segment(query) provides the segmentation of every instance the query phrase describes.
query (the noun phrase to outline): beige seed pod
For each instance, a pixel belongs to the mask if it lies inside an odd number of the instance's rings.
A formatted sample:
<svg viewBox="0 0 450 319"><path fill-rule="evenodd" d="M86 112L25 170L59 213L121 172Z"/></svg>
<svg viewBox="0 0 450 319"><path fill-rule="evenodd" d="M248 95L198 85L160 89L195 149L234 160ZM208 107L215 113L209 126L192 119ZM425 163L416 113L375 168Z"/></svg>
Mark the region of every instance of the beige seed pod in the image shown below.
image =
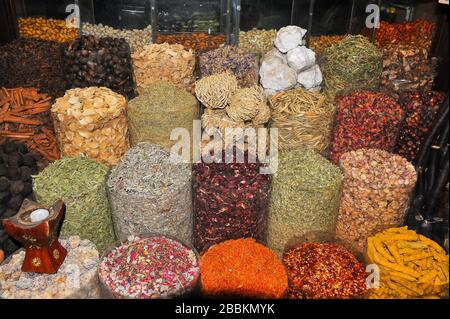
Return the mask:
<svg viewBox="0 0 450 319"><path fill-rule="evenodd" d="M261 87L255 85L254 87L238 89L231 99L230 104L226 109L228 116L235 121L248 121L256 119L253 124L264 124L270 119L270 109L267 104L267 100L264 91Z"/></svg>
<svg viewBox="0 0 450 319"><path fill-rule="evenodd" d="M226 107L229 103L231 98L238 88L238 82L235 76L228 72L224 72L222 73L213 75L205 77L201 79L195 83L195 93L197 98L206 108L215 109L222 109Z"/></svg>

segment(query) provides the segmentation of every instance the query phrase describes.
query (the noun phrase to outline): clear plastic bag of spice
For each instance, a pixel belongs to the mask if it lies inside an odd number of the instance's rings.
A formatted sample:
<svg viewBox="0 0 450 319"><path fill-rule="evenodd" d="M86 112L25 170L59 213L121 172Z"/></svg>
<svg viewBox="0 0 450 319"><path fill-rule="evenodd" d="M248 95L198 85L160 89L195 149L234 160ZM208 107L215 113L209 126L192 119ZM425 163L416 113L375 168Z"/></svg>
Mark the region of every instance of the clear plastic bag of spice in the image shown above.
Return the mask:
<svg viewBox="0 0 450 319"><path fill-rule="evenodd" d="M171 237L157 234L147 234L143 235L132 235L123 241L119 241L101 256L98 273L102 297L108 299L172 299L192 297L197 294L200 276L199 255L194 248Z"/></svg>
<svg viewBox="0 0 450 319"><path fill-rule="evenodd" d="M194 216L194 245L199 252L203 252L212 245L226 240L251 237L262 243L266 243L267 216L268 202L271 190L271 176L267 174L262 174L260 169L264 166L260 163L248 163L247 154L243 163L198 163L193 166L193 194Z"/></svg>

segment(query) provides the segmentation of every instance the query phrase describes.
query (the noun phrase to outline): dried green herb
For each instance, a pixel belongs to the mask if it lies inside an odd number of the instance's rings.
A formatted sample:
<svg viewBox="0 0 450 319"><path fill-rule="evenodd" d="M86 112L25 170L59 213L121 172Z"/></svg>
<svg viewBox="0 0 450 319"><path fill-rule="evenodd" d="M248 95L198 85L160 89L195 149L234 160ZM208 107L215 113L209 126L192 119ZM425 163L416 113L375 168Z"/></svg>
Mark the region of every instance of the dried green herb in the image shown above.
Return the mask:
<svg viewBox="0 0 450 319"><path fill-rule="evenodd" d="M192 134L193 120L198 118L199 109L198 104L194 96L170 83L164 81L160 81L151 85L140 95L129 102L128 107L128 120L130 135L131 145L134 146L141 142L148 142L162 146L168 150L177 142L170 140L170 134L174 128L186 128Z"/></svg>
<svg viewBox="0 0 450 319"><path fill-rule="evenodd" d="M382 71L382 52L365 37L359 35L357 36L348 36L343 40L336 44L324 50L321 63L321 69L323 74L325 85L325 93L333 99L337 94L364 89L377 89L380 84L380 79Z"/></svg>
<svg viewBox="0 0 450 319"><path fill-rule="evenodd" d="M44 204L49 205L55 201L62 198L66 205L67 209L61 232L61 236L68 236L77 235L84 239L89 239L96 245L100 252L111 246L115 240L109 205L106 192L106 180L109 173L108 167L93 160L79 157L75 158L64 157L50 165L38 175L34 177L34 190L38 201Z"/></svg>
<svg viewBox="0 0 450 319"><path fill-rule="evenodd" d="M281 255L291 239L316 232L333 234L335 230L336 219L338 214L341 186L343 177L339 168L320 155L311 150L294 150L280 153L278 161L278 169L273 178L273 189L270 202L268 229L268 246Z"/></svg>

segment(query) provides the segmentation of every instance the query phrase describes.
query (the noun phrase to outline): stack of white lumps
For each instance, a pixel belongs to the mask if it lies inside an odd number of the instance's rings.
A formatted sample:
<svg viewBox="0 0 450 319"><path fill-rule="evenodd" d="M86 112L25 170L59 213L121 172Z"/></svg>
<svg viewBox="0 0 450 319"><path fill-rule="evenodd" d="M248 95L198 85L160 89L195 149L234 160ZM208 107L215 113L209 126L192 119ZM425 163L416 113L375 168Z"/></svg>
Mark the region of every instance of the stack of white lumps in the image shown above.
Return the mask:
<svg viewBox="0 0 450 319"><path fill-rule="evenodd" d="M92 35L96 37L103 37L122 38L126 40L130 47L132 53L140 50L146 45L151 44L152 34L152 29L151 25L150 25L143 29L116 29L106 25L98 24L83 23L82 28L82 35Z"/></svg>
<svg viewBox="0 0 450 319"><path fill-rule="evenodd" d="M279 91L283 91L294 88L302 87L308 90L320 90L320 86L322 82L322 74L319 66L316 62L316 55L314 51L305 46L303 38L308 31L298 26L287 26L279 30L275 42L275 48L267 53L263 59L260 70L261 83L268 95L273 95Z"/></svg>

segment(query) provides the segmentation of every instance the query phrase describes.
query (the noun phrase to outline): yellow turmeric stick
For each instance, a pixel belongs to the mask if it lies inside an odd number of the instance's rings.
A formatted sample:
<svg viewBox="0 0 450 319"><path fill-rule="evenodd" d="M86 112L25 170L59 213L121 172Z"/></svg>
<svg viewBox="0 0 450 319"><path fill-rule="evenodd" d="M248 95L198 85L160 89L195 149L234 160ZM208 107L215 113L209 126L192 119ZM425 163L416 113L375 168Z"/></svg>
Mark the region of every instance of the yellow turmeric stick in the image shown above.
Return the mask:
<svg viewBox="0 0 450 319"><path fill-rule="evenodd" d="M434 254L432 253L419 253L421 254L417 254L404 257L403 260L406 262L412 261L421 260L431 257L433 257ZM423 267L423 263L422 263L419 265Z"/></svg>
<svg viewBox="0 0 450 319"><path fill-rule="evenodd" d="M435 277L439 274L438 273L436 270L432 270L432 271L426 274L420 278L419 279L419 283L430 283L434 282Z"/></svg>
<svg viewBox="0 0 450 319"><path fill-rule="evenodd" d="M404 273L395 271L388 272L390 276L394 276L407 280L407 281L416 282L417 279L414 277Z"/></svg>
<svg viewBox="0 0 450 319"><path fill-rule="evenodd" d="M384 247L384 246L383 242L379 239L375 237L373 237L373 244L377 252L384 258L389 261L393 263L395 263L395 259Z"/></svg>
<svg viewBox="0 0 450 319"><path fill-rule="evenodd" d="M375 262L380 264L381 265L386 267L412 276L416 278L420 278L420 273L416 271L413 269L403 266L388 262L374 252L374 254Z"/></svg>
<svg viewBox="0 0 450 319"><path fill-rule="evenodd" d="M387 248L390 252L394 258L396 263L400 264L398 265L403 265L403 261L397 248L395 244L391 241L390 241L386 243Z"/></svg>
<svg viewBox="0 0 450 319"><path fill-rule="evenodd" d="M391 280L402 286L411 291L415 294L419 296L420 296L424 295L424 291L421 289L416 285L404 280L404 279L394 276L391 275Z"/></svg>

